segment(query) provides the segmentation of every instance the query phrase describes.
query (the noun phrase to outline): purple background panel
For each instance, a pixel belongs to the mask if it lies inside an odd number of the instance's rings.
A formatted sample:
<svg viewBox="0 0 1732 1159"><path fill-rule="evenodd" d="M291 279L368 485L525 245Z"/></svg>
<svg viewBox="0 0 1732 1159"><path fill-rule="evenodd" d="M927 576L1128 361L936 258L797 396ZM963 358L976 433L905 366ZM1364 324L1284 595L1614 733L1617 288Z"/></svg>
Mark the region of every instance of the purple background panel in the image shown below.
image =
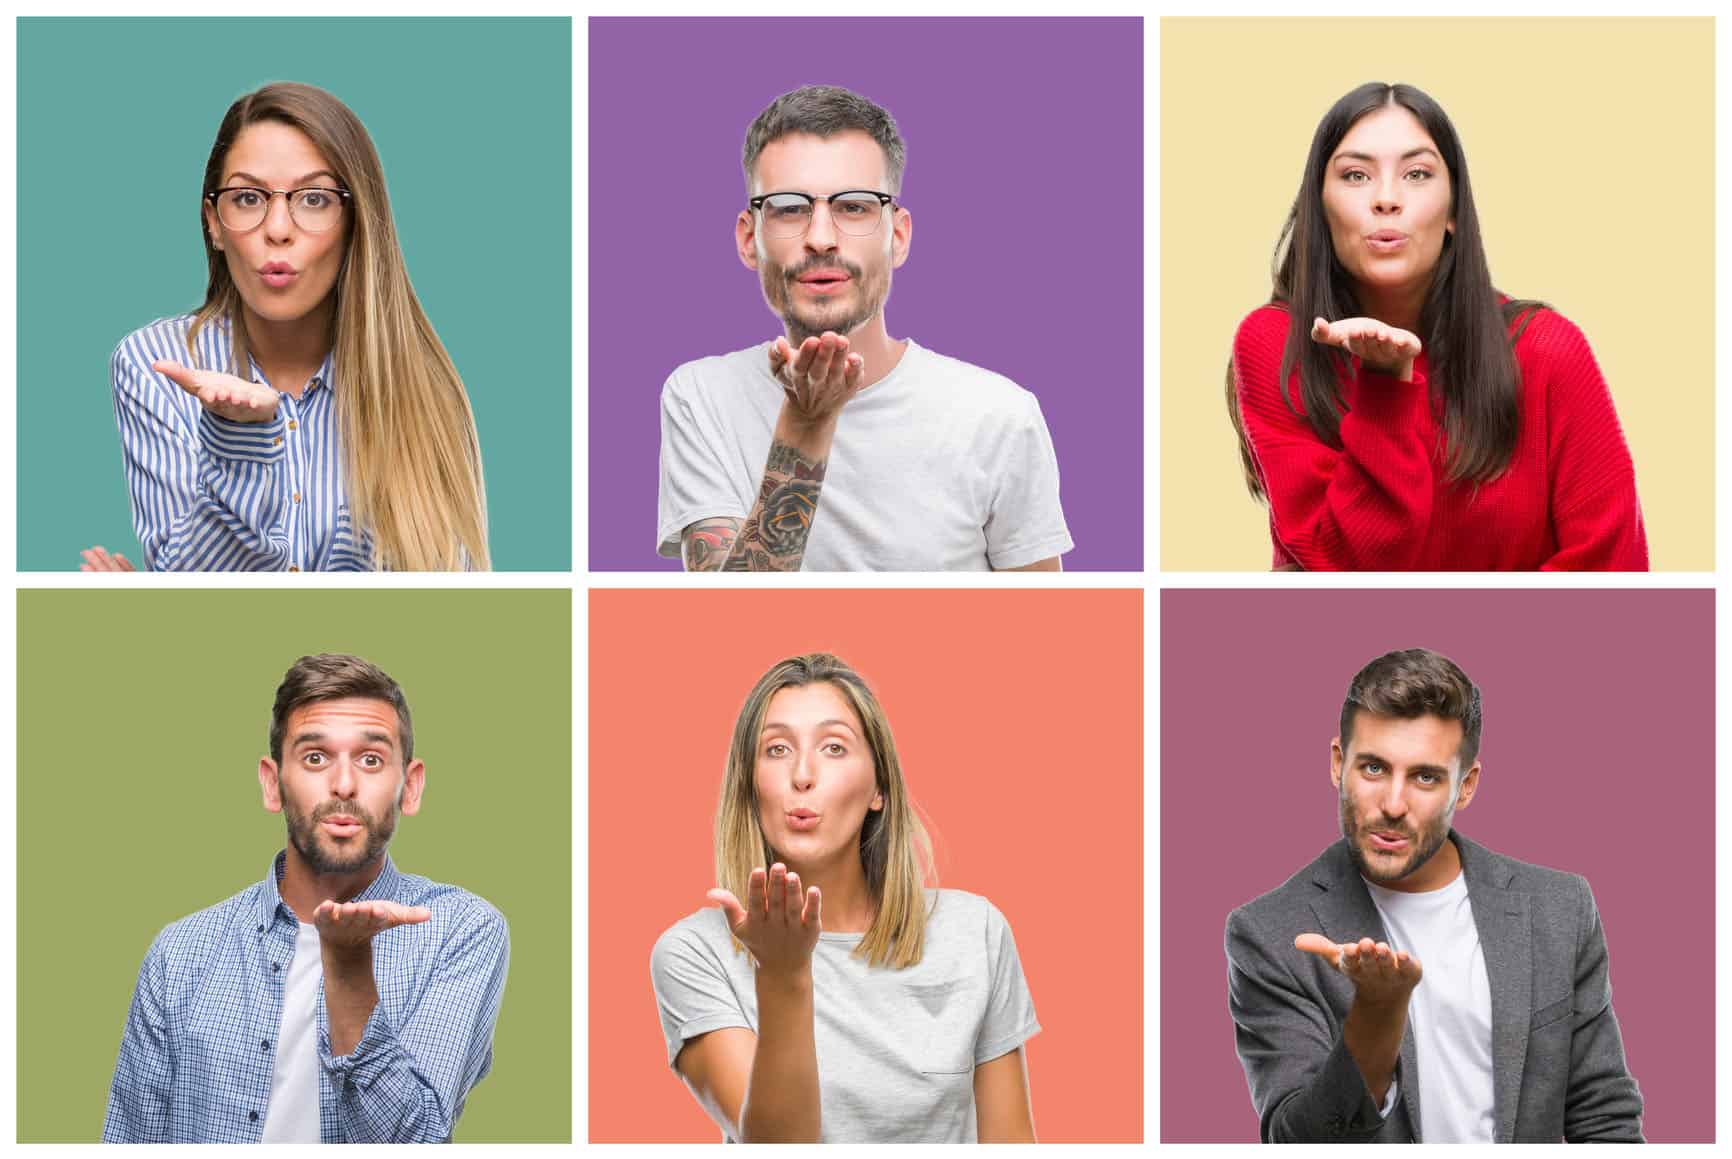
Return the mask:
<svg viewBox="0 0 1732 1159"><path fill-rule="evenodd" d="M1597 900L1609 947L1613 997L1630 1067L1645 1099L1645 1132L1650 1142L1714 1141L1715 878L1714 607L1710 590L1167 590L1161 599L1161 1142L1257 1141L1258 1123L1234 1048L1222 945L1227 913L1291 877L1340 835L1335 791L1329 781L1329 748L1348 683L1364 662L1393 649L1422 645L1450 655L1481 688L1485 704L1480 792L1456 817L1458 831L1502 854L1586 876Z"/></svg>
<svg viewBox="0 0 1732 1159"><path fill-rule="evenodd" d="M1037 395L1055 444L1064 510L1076 547L1063 558L1068 570L1143 570L1143 32L1140 18L594 18L589 21L589 565L592 570L678 569L655 555L660 387L677 364L771 339L781 328L734 249L733 222L746 200L739 155L747 126L774 97L809 82L845 85L884 105L895 118L909 150L903 191L915 225L910 259L896 272L886 314L891 334L1003 374Z"/></svg>

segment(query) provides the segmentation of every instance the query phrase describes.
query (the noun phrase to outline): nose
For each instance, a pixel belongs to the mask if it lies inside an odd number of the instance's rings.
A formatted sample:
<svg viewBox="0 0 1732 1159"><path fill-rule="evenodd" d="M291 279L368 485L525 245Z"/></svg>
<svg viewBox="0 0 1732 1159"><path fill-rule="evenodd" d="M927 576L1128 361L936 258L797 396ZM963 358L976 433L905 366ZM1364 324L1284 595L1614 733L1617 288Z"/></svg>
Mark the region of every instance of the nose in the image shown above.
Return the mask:
<svg viewBox="0 0 1732 1159"><path fill-rule="evenodd" d="M332 795L340 799L351 800L355 798L358 787L358 776L352 760L346 756L336 759L334 770L329 782Z"/></svg>
<svg viewBox="0 0 1732 1159"><path fill-rule="evenodd" d="M813 215L804 239L805 248L813 252L822 253L834 252L838 245L838 235L833 218L830 212L830 203L826 201L813 204Z"/></svg>
<svg viewBox="0 0 1732 1159"><path fill-rule="evenodd" d="M797 757L793 764L792 773L792 785L796 790L805 791L815 786L817 770L816 764L817 754L809 750Z"/></svg>
<svg viewBox="0 0 1732 1159"><path fill-rule="evenodd" d="M1380 806L1384 816L1393 821L1399 821L1405 816L1406 810L1404 795L1404 782L1402 778L1391 776L1387 779L1385 792L1381 796Z"/></svg>
<svg viewBox="0 0 1732 1159"><path fill-rule="evenodd" d="M1402 207L1401 198L1401 188L1398 176L1385 175L1378 184L1373 201L1373 212L1380 214L1390 214L1399 212Z"/></svg>
<svg viewBox="0 0 1732 1159"><path fill-rule="evenodd" d="M286 242L292 239L294 225L289 206L288 196L273 194L268 204L264 227L268 240Z"/></svg>

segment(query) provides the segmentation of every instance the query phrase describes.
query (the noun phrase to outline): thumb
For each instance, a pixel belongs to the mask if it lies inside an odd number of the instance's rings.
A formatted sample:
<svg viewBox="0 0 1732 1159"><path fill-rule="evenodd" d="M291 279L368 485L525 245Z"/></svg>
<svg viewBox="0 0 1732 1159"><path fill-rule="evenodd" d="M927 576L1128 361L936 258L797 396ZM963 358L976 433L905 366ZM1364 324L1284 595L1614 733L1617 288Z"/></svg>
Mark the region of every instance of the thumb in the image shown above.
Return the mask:
<svg viewBox="0 0 1732 1159"><path fill-rule="evenodd" d="M1327 320L1321 317L1314 318L1311 335L1314 341L1330 345L1338 345L1333 335L1333 328Z"/></svg>
<svg viewBox="0 0 1732 1159"><path fill-rule="evenodd" d="M1324 959L1332 966L1337 965L1340 957L1340 946L1321 934L1313 933L1304 933L1295 938L1295 948L1301 951L1313 954Z"/></svg>
<svg viewBox="0 0 1732 1159"><path fill-rule="evenodd" d="M706 897L719 905L724 912L731 929L736 930L746 923L746 912L736 896L726 889L716 888L707 892Z"/></svg>
<svg viewBox="0 0 1732 1159"><path fill-rule="evenodd" d="M430 920L431 910L424 906L409 906L393 903L392 916L399 924L417 924Z"/></svg>

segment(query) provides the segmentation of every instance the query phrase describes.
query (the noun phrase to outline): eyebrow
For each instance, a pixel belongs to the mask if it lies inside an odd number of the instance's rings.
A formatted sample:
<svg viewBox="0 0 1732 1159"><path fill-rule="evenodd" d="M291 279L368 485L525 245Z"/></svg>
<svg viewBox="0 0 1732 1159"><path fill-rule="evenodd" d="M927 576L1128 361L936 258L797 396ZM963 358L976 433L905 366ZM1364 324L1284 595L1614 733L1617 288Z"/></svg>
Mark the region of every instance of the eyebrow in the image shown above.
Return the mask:
<svg viewBox="0 0 1732 1159"><path fill-rule="evenodd" d="M303 732L293 737L290 746L293 750L307 744L324 745L329 739L328 734L320 732ZM378 730L366 730L361 735L361 739L368 743L392 747L396 740L390 733Z"/></svg>
<svg viewBox="0 0 1732 1159"><path fill-rule="evenodd" d="M321 169L305 175L295 180L293 187L298 188L303 187L309 182L320 176L329 178L334 182L340 181L336 174L328 170ZM266 187L266 182L261 178L243 171L238 171L227 176L224 181L225 185L237 179L245 179L254 183L256 187Z"/></svg>
<svg viewBox="0 0 1732 1159"><path fill-rule="evenodd" d="M1417 764L1407 767L1410 773L1431 773L1448 778L1452 772L1446 767L1433 764ZM1396 767L1396 762L1375 753L1363 751L1355 754L1354 763L1360 765L1368 761L1375 761L1391 768Z"/></svg>
<svg viewBox="0 0 1732 1159"><path fill-rule="evenodd" d="M826 719L817 723L814 731L820 731L832 727L839 727L847 730L850 734L857 735L856 730L848 722L838 719ZM790 732L796 731L793 726L785 723L772 721L765 724L763 730L767 732L774 729Z"/></svg>
<svg viewBox="0 0 1732 1159"><path fill-rule="evenodd" d="M1355 151L1337 153L1331 160L1351 159L1374 163L1379 159L1371 154ZM1435 150L1429 147L1419 147L1403 153L1399 159L1403 161L1425 154L1429 154L1435 159L1442 160Z"/></svg>

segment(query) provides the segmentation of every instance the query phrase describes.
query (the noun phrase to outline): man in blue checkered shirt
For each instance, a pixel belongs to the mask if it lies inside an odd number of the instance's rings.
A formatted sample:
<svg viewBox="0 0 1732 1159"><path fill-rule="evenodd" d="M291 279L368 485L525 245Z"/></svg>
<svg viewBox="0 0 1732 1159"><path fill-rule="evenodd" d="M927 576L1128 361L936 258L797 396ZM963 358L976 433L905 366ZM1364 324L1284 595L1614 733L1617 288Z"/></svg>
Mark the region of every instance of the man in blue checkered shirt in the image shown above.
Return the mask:
<svg viewBox="0 0 1732 1159"><path fill-rule="evenodd" d="M470 892L397 871L386 851L400 815L417 813L426 771L414 758L410 711L399 685L377 667L355 656L319 655L297 660L276 692L267 756L258 765L265 809L285 815L288 840L264 881L217 905L170 924L155 938L141 967L110 1092L104 1142L429 1142L449 1140L469 1092L492 1066L491 1040L507 973L508 934L500 912Z"/></svg>

